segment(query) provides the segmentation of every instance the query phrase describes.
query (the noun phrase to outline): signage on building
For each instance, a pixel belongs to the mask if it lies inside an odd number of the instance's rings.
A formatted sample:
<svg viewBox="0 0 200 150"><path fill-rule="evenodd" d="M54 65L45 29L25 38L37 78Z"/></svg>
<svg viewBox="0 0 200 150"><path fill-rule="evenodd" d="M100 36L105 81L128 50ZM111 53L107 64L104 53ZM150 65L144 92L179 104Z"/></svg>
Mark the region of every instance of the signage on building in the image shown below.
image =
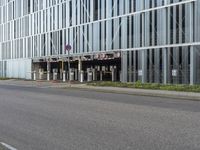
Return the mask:
<svg viewBox="0 0 200 150"><path fill-rule="evenodd" d="M139 70L138 73L139 76L143 76L143 71L141 70Z"/></svg>
<svg viewBox="0 0 200 150"><path fill-rule="evenodd" d="M176 69L173 69L172 72L172 76L175 77L176 77L178 73Z"/></svg>
<svg viewBox="0 0 200 150"><path fill-rule="evenodd" d="M65 49L66 51L70 51L72 48L70 44L67 44L65 47Z"/></svg>

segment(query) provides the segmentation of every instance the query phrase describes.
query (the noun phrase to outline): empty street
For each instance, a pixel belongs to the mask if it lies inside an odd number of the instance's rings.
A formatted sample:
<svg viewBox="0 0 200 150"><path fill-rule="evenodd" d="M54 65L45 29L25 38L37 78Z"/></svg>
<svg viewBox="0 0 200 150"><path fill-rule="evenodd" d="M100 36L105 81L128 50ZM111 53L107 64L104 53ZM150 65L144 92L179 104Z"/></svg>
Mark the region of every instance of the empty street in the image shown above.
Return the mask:
<svg viewBox="0 0 200 150"><path fill-rule="evenodd" d="M0 85L0 141L9 144L19 150L200 150L200 102L188 100L179 100L162 98L147 97L128 95L98 92L74 89L62 89L39 87L32 87L12 85Z"/></svg>

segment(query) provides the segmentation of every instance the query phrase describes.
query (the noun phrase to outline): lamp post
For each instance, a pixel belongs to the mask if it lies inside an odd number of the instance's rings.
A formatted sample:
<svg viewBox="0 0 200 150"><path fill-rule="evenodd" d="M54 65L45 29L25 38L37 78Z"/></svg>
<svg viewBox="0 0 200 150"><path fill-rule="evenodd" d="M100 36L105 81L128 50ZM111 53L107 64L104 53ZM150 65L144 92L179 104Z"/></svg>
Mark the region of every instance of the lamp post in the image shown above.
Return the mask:
<svg viewBox="0 0 200 150"><path fill-rule="evenodd" d="M70 44L67 44L65 47L65 49L68 53L68 74L69 84L70 82L70 51L72 48Z"/></svg>

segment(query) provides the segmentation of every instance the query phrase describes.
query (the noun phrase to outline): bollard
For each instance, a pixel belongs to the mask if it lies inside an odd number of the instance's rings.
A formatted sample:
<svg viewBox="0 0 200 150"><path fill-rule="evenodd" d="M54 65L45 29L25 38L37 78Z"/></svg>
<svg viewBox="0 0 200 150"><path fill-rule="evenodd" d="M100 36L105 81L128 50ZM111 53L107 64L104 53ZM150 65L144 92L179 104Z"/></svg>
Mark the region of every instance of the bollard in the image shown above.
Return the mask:
<svg viewBox="0 0 200 150"><path fill-rule="evenodd" d="M36 71L33 71L33 80L36 81Z"/></svg>
<svg viewBox="0 0 200 150"><path fill-rule="evenodd" d="M94 69L92 70L93 76L93 81L96 81L97 80L96 69Z"/></svg>
<svg viewBox="0 0 200 150"><path fill-rule="evenodd" d="M66 79L69 80L69 72L67 70L66 76L67 74Z"/></svg>
<svg viewBox="0 0 200 150"><path fill-rule="evenodd" d="M116 81L116 69L112 68L112 82Z"/></svg>
<svg viewBox="0 0 200 150"><path fill-rule="evenodd" d="M59 73L55 72L53 74L53 79L54 81L57 80L57 74Z"/></svg>
<svg viewBox="0 0 200 150"><path fill-rule="evenodd" d="M120 73L120 82L122 82L122 71L120 71L119 75Z"/></svg>
<svg viewBox="0 0 200 150"><path fill-rule="evenodd" d="M63 82L66 82L66 71L63 71Z"/></svg>
<svg viewBox="0 0 200 150"><path fill-rule="evenodd" d="M43 78L43 74L44 74L40 69L39 76L39 80L42 80Z"/></svg>
<svg viewBox="0 0 200 150"><path fill-rule="evenodd" d="M87 72L87 81L90 82L91 82L93 78L92 72L93 71L89 70Z"/></svg>
<svg viewBox="0 0 200 150"><path fill-rule="evenodd" d="M70 70L70 81L74 81L74 71Z"/></svg>
<svg viewBox="0 0 200 150"><path fill-rule="evenodd" d="M60 69L60 80L63 80L63 71L64 70Z"/></svg>
<svg viewBox="0 0 200 150"><path fill-rule="evenodd" d="M50 81L50 71L47 71L47 81Z"/></svg>
<svg viewBox="0 0 200 150"><path fill-rule="evenodd" d="M103 73L104 72L100 71L100 81L104 80L103 79Z"/></svg>
<svg viewBox="0 0 200 150"><path fill-rule="evenodd" d="M74 70L75 74L75 79L77 82L78 78L78 69L76 69Z"/></svg>
<svg viewBox="0 0 200 150"><path fill-rule="evenodd" d="M83 83L84 79L84 71L81 71L80 74L80 82Z"/></svg>
<svg viewBox="0 0 200 150"><path fill-rule="evenodd" d="M115 80L115 72L113 68L112 70L112 82L116 81Z"/></svg>
<svg viewBox="0 0 200 150"><path fill-rule="evenodd" d="M57 69L53 69L53 79L54 81L58 79L58 70Z"/></svg>

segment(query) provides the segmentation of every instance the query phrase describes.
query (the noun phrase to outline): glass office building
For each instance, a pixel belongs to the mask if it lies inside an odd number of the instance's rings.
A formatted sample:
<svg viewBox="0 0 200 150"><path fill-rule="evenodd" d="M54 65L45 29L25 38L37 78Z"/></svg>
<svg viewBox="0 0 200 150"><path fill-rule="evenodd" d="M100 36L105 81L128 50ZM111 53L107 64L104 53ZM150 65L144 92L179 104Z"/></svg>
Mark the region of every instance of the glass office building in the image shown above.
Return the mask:
<svg viewBox="0 0 200 150"><path fill-rule="evenodd" d="M0 0L0 76L33 79L33 73L36 73L36 78L42 79L46 79L49 73L51 79L54 72L60 74L58 78L63 79L63 72L68 70L68 55L65 49L66 44L70 44L72 48L70 52L70 74L75 76L70 78L78 81L82 72L83 78L88 81L95 80L107 80L127 82L134 82L139 80L143 82L157 83L188 84L200 84L200 0Z"/></svg>

